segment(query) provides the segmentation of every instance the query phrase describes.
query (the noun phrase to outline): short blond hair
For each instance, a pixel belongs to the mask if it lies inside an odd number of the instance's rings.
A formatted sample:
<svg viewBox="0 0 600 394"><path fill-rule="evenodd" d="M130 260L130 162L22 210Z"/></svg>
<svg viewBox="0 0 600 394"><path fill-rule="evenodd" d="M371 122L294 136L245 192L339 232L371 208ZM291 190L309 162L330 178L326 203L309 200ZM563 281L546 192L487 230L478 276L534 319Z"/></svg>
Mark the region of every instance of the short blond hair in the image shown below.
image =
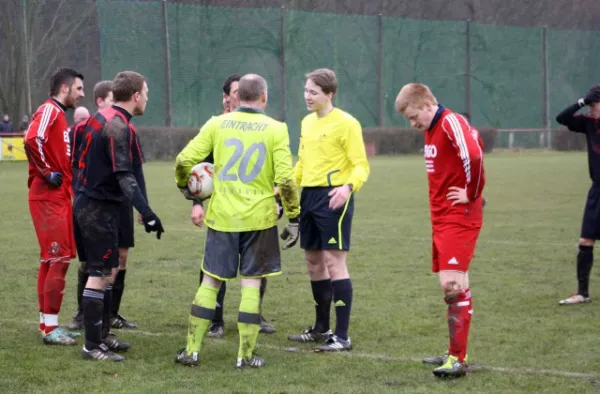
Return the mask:
<svg viewBox="0 0 600 394"><path fill-rule="evenodd" d="M404 113L408 106L409 106L421 109L426 103L433 105L438 105L437 99L432 93L428 86L418 83L410 83L403 86L397 96L395 103L395 110L399 113Z"/></svg>

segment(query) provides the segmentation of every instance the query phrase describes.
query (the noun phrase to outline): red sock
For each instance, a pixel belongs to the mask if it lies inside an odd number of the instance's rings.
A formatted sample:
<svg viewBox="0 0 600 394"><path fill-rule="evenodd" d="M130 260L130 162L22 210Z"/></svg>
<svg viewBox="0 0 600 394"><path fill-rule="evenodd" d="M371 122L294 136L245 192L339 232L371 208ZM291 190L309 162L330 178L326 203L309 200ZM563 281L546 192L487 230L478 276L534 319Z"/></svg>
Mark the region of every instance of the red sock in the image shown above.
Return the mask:
<svg viewBox="0 0 600 394"><path fill-rule="evenodd" d="M49 268L49 264L45 262L40 262L39 271L38 270L37 288L38 302L39 312L43 314L44 308L44 286ZM40 330L44 332L45 328L44 323L40 320Z"/></svg>
<svg viewBox="0 0 600 394"><path fill-rule="evenodd" d="M58 318L64 294L65 283L65 279L69 265L68 262L59 261L51 263L44 286L44 309L43 313L47 315L45 332L49 333L55 329L58 325Z"/></svg>
<svg viewBox="0 0 600 394"><path fill-rule="evenodd" d="M448 306L447 312L447 316L449 332L449 354L457 357L460 362L463 362L467 352L467 347L468 337L472 313L472 302L470 289L460 290L459 293L451 297L446 297L445 301Z"/></svg>

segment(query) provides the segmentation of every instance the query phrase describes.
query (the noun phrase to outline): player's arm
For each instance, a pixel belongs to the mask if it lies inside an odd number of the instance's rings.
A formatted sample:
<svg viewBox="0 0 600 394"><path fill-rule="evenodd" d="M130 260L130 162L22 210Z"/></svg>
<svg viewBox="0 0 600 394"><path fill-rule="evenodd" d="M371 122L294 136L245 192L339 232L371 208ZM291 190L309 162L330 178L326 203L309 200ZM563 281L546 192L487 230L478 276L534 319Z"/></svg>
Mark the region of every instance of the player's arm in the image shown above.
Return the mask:
<svg viewBox="0 0 600 394"><path fill-rule="evenodd" d="M275 182L277 185L285 214L292 221L297 221L300 211L300 207L297 184L295 182L294 170L292 168L292 158L289 145L289 136L286 124L282 124L281 128L275 133L273 151L273 159L275 174Z"/></svg>
<svg viewBox="0 0 600 394"><path fill-rule="evenodd" d="M47 144L48 140L48 134L59 113L57 108L50 104L46 104L43 111L42 116L35 117L30 125L24 141L24 146L28 159L38 171L41 177L51 184L57 187L61 186L62 182L62 174L55 168L51 168L46 159L49 149Z"/></svg>
<svg viewBox="0 0 600 394"><path fill-rule="evenodd" d="M175 178L177 186L188 199L194 199L190 195L186 195L187 187L187 183L192 167L206 159L210 155L213 150L213 130L210 119L200 130L200 131L186 146L178 155L176 159L175 170Z"/></svg>
<svg viewBox="0 0 600 394"><path fill-rule="evenodd" d="M278 188L283 210L288 218L289 222L282 231L280 236L284 242L283 249L287 249L293 247L297 242L299 238L299 226L300 204L298 193L298 188L294 180L294 171L292 167L292 159L289 144L289 136L286 124L282 124L279 130L277 130L274 137L273 154L273 162L275 173L275 182Z"/></svg>
<svg viewBox="0 0 600 394"><path fill-rule="evenodd" d="M576 115L576 112L586 105L583 99L579 99L577 103L573 104L566 108L561 112L557 115L556 120L559 124L566 126L570 131L585 133L586 128L585 127L587 120L584 116Z"/></svg>
<svg viewBox="0 0 600 394"><path fill-rule="evenodd" d="M300 187L302 183L303 173L304 168L303 167L304 165L303 160L304 152L302 141L300 137L300 141L298 149L298 160L295 165L294 168L294 177L297 187Z"/></svg>
<svg viewBox="0 0 600 394"><path fill-rule="evenodd" d="M483 151L476 138L471 134L469 125L463 120L451 113L443 119L442 127L461 160L465 174L466 183L465 188L467 199L472 202L480 196L484 186L483 173ZM461 186L459 185L452 185L455 187Z"/></svg>
<svg viewBox="0 0 600 394"><path fill-rule="evenodd" d="M355 192L359 190L364 184L368 178L370 171L370 166L367 157L363 137L361 125L358 121L352 120L349 125L348 132L344 147L352 167L351 173L346 183L353 186L352 190Z"/></svg>
<svg viewBox="0 0 600 394"><path fill-rule="evenodd" d="M106 127L104 134L108 140L107 144L113 170L122 191L125 196L142 216L145 227L147 232L156 231L159 239L164 230L159 219L151 209L139 185L133 172L133 165L131 156L132 148L131 144L133 139L128 125L124 123L118 118L114 118Z"/></svg>

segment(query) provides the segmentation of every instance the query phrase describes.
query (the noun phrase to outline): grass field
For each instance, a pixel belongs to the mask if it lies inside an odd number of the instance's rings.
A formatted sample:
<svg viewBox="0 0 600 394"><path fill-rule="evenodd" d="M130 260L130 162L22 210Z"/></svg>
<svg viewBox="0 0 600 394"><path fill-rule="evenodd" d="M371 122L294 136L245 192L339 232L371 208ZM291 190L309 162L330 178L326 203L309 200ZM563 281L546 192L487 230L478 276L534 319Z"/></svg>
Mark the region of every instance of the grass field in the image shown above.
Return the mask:
<svg viewBox="0 0 600 394"><path fill-rule="evenodd" d="M234 368L237 346L236 318L239 301L239 281L229 285L225 308L226 332L223 340L206 339L199 368L185 368L173 363L176 351L184 345L189 307L196 290L205 231L190 225L190 206L173 185L172 163L158 162L145 165L151 205L165 223L166 232L160 241L137 229L135 249L131 251L122 314L139 324L139 330L119 333L121 338L133 344L123 363L86 363L79 358L79 347L61 348L44 346L36 334L37 307L35 286L39 252L27 207L26 164L0 162L0 256L0 392L128 392L153 393L199 391L217 392L430 393L436 392L585 393L600 390L599 303L559 308L558 301L575 290L575 257L583 205L590 182L584 153L539 152L490 154L486 159L487 184L484 194L490 203L485 211L485 222L471 270L474 307L469 356L476 369L463 380L439 381L419 359L445 351L447 344L445 308L436 276L430 273L431 246L425 170L422 157L373 158L371 177L357 197L353 233L353 248L348 260L355 293L350 333L355 350L344 354L313 354L308 346L299 346L297 352L289 352L286 336L312 325L314 310L301 250L284 251L284 275L270 280L265 303L265 316L275 324L279 332L259 339L261 355L270 363L265 369L238 371ZM69 272L61 322L67 324L75 307L76 262ZM598 267L592 273L591 296L598 295Z"/></svg>

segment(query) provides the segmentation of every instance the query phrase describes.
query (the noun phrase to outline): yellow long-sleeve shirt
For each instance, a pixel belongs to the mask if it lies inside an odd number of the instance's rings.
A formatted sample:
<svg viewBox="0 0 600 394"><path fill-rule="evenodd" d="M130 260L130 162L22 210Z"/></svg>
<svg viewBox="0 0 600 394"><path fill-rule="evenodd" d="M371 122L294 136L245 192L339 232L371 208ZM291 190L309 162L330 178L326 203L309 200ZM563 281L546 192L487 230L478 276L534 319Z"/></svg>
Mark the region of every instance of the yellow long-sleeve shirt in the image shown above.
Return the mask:
<svg viewBox="0 0 600 394"><path fill-rule="evenodd" d="M308 114L302 121L299 149L299 159L294 169L296 184L303 187L332 186L338 186L352 183L354 192L358 191L366 181L370 172L370 168L367 158L360 123L349 114L335 107L331 112L320 119L315 113Z"/></svg>

